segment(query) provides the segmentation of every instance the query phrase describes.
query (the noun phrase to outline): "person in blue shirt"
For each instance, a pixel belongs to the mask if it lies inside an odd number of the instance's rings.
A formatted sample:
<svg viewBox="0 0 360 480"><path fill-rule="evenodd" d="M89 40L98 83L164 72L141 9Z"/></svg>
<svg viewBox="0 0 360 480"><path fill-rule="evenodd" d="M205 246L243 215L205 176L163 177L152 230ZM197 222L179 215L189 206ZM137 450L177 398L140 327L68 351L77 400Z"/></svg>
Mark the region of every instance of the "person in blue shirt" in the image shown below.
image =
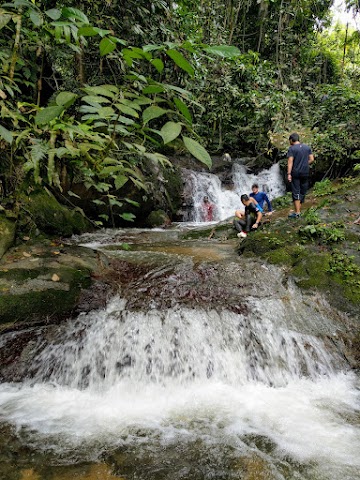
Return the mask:
<svg viewBox="0 0 360 480"><path fill-rule="evenodd" d="M236 211L235 214L236 217L233 223L235 228L238 232L237 236L240 238L245 238L250 231L258 228L260 224L262 218L263 210L258 204L254 198L250 198L248 195L244 194L241 197L241 203L245 206L245 210L244 215L241 211Z"/></svg>
<svg viewBox="0 0 360 480"><path fill-rule="evenodd" d="M260 193L258 184L254 183L252 186L252 193L250 193L250 197L255 199L258 204L263 210L265 202L267 205L268 212L266 214L271 215L273 211L271 203L266 193L265 192L261 192Z"/></svg>

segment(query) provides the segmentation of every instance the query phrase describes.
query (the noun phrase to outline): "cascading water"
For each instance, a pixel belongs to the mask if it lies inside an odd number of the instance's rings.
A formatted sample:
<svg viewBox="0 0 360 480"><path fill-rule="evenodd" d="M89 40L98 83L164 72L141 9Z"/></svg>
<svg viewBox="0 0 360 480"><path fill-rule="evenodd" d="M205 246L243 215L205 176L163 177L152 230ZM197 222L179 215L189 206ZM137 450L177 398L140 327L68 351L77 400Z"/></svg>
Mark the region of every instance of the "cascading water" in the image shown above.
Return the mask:
<svg viewBox="0 0 360 480"><path fill-rule="evenodd" d="M260 191L265 191L271 200L285 194L285 186L280 172L280 168L278 164L273 165L269 170L264 170L255 175L249 173L244 165L239 162L234 162L232 169L232 179L233 183L231 189L224 188L218 176L214 174L184 170L184 174L187 180L186 188L187 196L191 198L192 209L187 219L196 222L200 222L204 221L203 208L203 197L208 196L211 203L215 204L214 217L214 221L219 221L224 220L232 216L236 210L243 208L240 201L240 196L245 193L250 194L252 183L258 183Z"/></svg>
<svg viewBox="0 0 360 480"><path fill-rule="evenodd" d="M132 263L142 255L147 269L125 285L121 295L114 297L104 309L80 315L75 321L59 326L57 333L38 342L36 360L28 368L28 379L20 384L0 384L0 419L14 425L36 449L56 451L56 461L68 462L94 458L121 450L121 461L113 456L120 478L127 468L131 479L206 479L347 480L360 480L360 462L359 393L356 375L348 371L346 360L333 341L325 340L336 335L337 324L331 318L329 309L316 298L304 298L293 285L285 285L280 272L244 258L240 264L228 259L218 268L206 265L198 266L176 254L174 245L170 255L162 244L157 253L116 251L113 245L109 254ZM162 290L168 301L163 307L155 295L157 287ZM172 260L163 265L163 254Z"/></svg>

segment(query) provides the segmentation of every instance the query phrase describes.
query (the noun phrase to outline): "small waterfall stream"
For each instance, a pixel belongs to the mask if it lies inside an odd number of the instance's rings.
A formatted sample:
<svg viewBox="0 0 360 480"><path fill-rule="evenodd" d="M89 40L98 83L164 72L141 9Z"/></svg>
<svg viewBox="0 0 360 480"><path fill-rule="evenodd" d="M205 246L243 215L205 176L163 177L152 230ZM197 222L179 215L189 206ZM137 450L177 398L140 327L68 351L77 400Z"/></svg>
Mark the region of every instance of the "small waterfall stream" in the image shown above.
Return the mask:
<svg viewBox="0 0 360 480"><path fill-rule="evenodd" d="M286 283L280 271L250 260L233 258L232 246L218 263L197 260L200 250L207 251L208 244L175 241L175 231L144 232L133 230L86 236L86 240L120 261L137 265L140 257L144 269L127 281L104 309L81 314L76 319L59 326L51 336L40 337L35 346L36 360L29 365L27 379L20 384L0 384L0 420L15 426L21 438L45 454L51 450L54 463L90 462L102 458L108 459L118 477L109 476L100 478L169 479L179 479L360 480L360 432L359 385L357 376L348 369L346 359L335 341L340 321L322 300L315 296L305 297L291 284ZM124 251L115 246L125 238L138 246L136 250Z"/></svg>
<svg viewBox="0 0 360 480"><path fill-rule="evenodd" d="M234 211L242 208L240 200L240 196L245 193L250 194L252 183L258 183L260 191L266 191L270 200L281 196L285 194L285 186L281 174L279 165L275 164L268 170L263 170L256 175L249 173L244 165L239 161L235 161L233 165L231 174L232 180L231 188L223 186L219 177L214 174L184 170L184 175L187 181L185 189L187 197L192 199L192 208L187 219L196 222L203 222L202 204L204 196L208 196L210 201L215 206L214 215L214 221L220 221L233 216Z"/></svg>

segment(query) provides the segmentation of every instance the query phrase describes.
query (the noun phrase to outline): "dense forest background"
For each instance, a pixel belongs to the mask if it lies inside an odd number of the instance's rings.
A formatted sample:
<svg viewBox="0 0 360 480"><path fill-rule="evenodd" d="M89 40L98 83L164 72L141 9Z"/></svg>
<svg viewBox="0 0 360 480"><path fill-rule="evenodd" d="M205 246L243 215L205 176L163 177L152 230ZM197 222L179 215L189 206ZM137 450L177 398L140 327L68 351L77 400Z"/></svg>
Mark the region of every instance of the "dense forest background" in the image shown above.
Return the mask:
<svg viewBox="0 0 360 480"><path fill-rule="evenodd" d="M287 149L289 132L298 131L303 141L311 144L316 156L316 175L318 179L340 177L353 174L360 159L360 33L346 25L331 25L331 0L186 0L174 2L167 0L105 0L79 0L69 5L51 0L17 0L0 6L0 196L3 209L22 219L22 228L30 228L36 215L28 203L31 196L44 192L77 211L93 225L128 225L141 216L138 206L151 205L143 211L159 208L176 211L176 198L181 188L172 159L186 155L194 157L206 168L211 168L211 157L230 152L232 156L250 156L256 159L254 168L262 168L282 159ZM358 1L350 0L346 7L356 14L360 7Z"/></svg>

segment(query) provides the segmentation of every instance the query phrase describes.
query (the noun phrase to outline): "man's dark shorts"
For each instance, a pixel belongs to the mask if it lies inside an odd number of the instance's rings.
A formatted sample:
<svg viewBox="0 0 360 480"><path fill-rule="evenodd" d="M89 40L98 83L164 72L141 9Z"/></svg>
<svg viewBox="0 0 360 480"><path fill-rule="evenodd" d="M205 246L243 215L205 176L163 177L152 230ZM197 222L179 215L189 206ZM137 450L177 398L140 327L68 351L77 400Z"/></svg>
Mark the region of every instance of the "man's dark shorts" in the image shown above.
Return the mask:
<svg viewBox="0 0 360 480"><path fill-rule="evenodd" d="M301 203L303 203L305 199L305 196L307 192L309 184L309 176L307 175L295 174L293 175L292 176L291 186L292 192L292 196L293 200L300 200Z"/></svg>

